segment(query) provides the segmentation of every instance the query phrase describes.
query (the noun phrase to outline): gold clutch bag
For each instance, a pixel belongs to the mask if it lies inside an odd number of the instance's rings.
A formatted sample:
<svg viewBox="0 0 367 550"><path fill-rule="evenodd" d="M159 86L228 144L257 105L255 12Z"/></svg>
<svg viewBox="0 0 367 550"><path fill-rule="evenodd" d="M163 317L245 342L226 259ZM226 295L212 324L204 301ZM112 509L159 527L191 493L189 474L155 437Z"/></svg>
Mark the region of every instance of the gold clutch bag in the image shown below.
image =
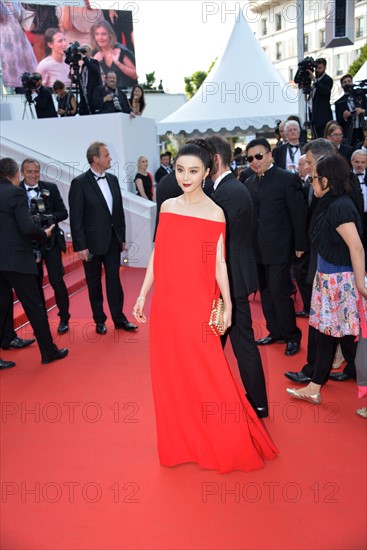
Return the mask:
<svg viewBox="0 0 367 550"><path fill-rule="evenodd" d="M223 299L219 297L213 300L210 316L209 325L215 335L219 336L223 335L225 331L224 328L224 304Z"/></svg>

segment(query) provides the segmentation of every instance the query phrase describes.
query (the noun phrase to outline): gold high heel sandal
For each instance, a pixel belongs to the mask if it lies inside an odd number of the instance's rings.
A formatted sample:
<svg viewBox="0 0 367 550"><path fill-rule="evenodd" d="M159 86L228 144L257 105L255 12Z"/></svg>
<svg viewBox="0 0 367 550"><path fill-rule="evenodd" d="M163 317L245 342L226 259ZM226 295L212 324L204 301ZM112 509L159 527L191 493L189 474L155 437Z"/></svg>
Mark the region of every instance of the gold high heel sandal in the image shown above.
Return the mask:
<svg viewBox="0 0 367 550"><path fill-rule="evenodd" d="M286 388L286 391L293 397L297 399L302 400L309 402L313 404L321 404L322 399L321 398L321 394L316 394L312 395L301 393L297 390L294 388Z"/></svg>

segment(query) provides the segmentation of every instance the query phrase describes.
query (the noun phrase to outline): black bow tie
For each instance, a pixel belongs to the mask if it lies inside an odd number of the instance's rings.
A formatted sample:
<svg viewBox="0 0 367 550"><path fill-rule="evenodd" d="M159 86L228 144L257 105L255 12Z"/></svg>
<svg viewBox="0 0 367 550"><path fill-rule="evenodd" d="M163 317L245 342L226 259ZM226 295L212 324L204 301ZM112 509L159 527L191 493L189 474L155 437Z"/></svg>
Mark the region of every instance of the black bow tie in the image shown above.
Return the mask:
<svg viewBox="0 0 367 550"><path fill-rule="evenodd" d="M38 194L39 190L39 187L37 186L33 187L31 187L27 188L27 192L34 191L36 191Z"/></svg>
<svg viewBox="0 0 367 550"><path fill-rule="evenodd" d="M300 145L290 145L291 148L294 149L298 150L299 146Z"/></svg>
<svg viewBox="0 0 367 550"><path fill-rule="evenodd" d="M107 179L106 178L105 174L104 176L95 176L97 183L100 179L101 180Z"/></svg>

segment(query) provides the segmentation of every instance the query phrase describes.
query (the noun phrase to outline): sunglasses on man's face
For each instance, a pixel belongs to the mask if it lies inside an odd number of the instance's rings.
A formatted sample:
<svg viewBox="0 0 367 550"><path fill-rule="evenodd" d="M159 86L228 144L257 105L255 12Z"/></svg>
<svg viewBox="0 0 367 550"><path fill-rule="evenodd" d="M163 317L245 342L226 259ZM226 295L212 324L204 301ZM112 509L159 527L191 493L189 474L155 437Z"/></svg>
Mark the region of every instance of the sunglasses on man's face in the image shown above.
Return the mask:
<svg viewBox="0 0 367 550"><path fill-rule="evenodd" d="M323 177L324 176L310 176L309 178L309 182L312 184L314 180L316 180L321 181Z"/></svg>
<svg viewBox="0 0 367 550"><path fill-rule="evenodd" d="M258 160L262 160L264 156L264 154L262 153L258 153L254 155L247 156L247 159L248 163L252 163L254 159Z"/></svg>

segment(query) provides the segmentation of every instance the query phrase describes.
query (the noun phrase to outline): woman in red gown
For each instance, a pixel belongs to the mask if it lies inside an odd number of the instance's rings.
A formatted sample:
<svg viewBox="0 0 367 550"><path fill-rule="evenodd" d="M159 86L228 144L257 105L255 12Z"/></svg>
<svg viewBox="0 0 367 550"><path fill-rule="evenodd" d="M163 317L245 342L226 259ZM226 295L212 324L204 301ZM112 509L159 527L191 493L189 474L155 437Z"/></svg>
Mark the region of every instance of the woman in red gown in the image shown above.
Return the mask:
<svg viewBox="0 0 367 550"><path fill-rule="evenodd" d="M212 155L207 144L202 139L187 143L179 152L176 163L176 177L184 195L165 201L162 206L155 245L133 313L138 322L147 322L143 311L146 296L154 281L154 293L151 307L150 340L151 370L157 429L158 449L161 465L169 466L193 461L203 468L218 470L222 473L238 470L249 471L262 468L266 459L274 459L278 452L246 398L242 387L233 375L224 355L219 337L214 335L208 324L213 299L221 294L224 302L224 324L226 330L231 324L231 303L224 247L226 226L223 211L203 192L202 185L212 166Z"/></svg>

